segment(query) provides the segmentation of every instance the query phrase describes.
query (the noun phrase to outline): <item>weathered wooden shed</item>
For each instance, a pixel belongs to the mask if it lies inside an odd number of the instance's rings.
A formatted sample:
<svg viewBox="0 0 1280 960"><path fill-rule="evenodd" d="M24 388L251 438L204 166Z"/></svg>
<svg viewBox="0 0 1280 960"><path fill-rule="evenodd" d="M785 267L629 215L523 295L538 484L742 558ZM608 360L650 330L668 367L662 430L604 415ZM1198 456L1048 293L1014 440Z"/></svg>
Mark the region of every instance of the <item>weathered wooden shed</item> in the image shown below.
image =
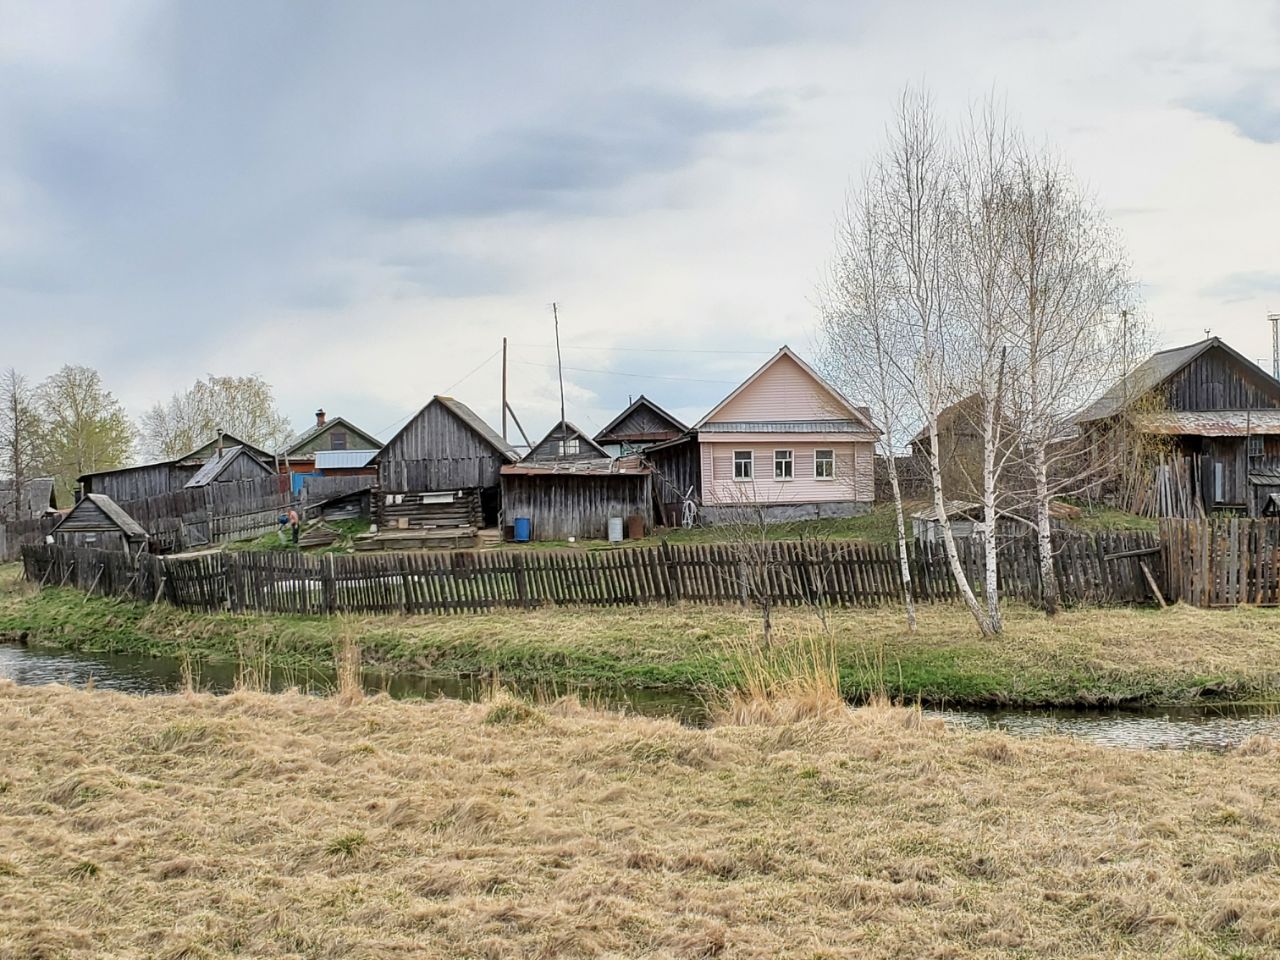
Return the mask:
<svg viewBox="0 0 1280 960"><path fill-rule="evenodd" d="M522 458L526 461L607 459L612 455L573 424L567 421L560 421Z"/></svg>
<svg viewBox="0 0 1280 960"><path fill-rule="evenodd" d="M642 451L654 445L675 440L688 432L687 426L644 395L640 395L612 421L601 430L593 439L613 456Z"/></svg>
<svg viewBox="0 0 1280 960"><path fill-rule="evenodd" d="M276 475L275 471L259 459L244 446L232 446L224 449L202 465L184 486L187 489L203 487L212 483L259 479Z"/></svg>
<svg viewBox="0 0 1280 960"><path fill-rule="evenodd" d="M87 494L69 511L51 532L54 542L61 546L116 550L135 555L145 548L148 536L144 528L108 496L100 494Z"/></svg>
<svg viewBox="0 0 1280 960"><path fill-rule="evenodd" d="M496 525L500 508L500 468L519 459L517 452L465 404L451 397L435 396L382 449L375 460L378 471L374 500L375 519L381 528L426 529L451 525ZM426 497L422 494L450 494Z"/></svg>
<svg viewBox="0 0 1280 960"><path fill-rule="evenodd" d="M55 480L51 477L35 477L24 479L19 485L12 478L0 480L0 521L24 521L40 518L56 510Z"/></svg>
<svg viewBox="0 0 1280 960"><path fill-rule="evenodd" d="M691 431L670 440L648 446L642 454L653 470L653 487L659 521L668 526L681 526L686 500L696 507L701 498L701 456L697 435Z"/></svg>
<svg viewBox="0 0 1280 960"><path fill-rule="evenodd" d="M182 490L207 462L215 457L219 449L225 451L233 447L242 447L264 463L271 461L273 455L224 433L221 438L215 438L180 457L152 463L84 474L77 479L83 493L98 493L106 495L118 502L125 502L163 495Z"/></svg>
<svg viewBox="0 0 1280 960"><path fill-rule="evenodd" d="M610 518L619 518L626 524L638 516L646 534L652 528L652 470L640 457L631 456L614 459L524 461L503 467L501 473L504 516L509 525L518 517L531 520L531 539L540 541L576 539L607 539Z"/></svg>

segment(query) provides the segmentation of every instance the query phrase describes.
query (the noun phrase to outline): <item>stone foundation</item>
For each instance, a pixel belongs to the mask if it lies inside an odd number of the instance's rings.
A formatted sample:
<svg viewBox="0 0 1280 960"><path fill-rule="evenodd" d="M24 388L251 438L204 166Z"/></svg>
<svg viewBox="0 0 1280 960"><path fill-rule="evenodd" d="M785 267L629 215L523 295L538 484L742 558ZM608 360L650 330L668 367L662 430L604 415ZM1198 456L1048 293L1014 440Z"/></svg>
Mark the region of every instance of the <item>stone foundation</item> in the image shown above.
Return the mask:
<svg viewBox="0 0 1280 960"><path fill-rule="evenodd" d="M700 508L698 516L699 523L706 526L714 526L718 524L740 522L748 517L754 522L756 509L763 509L766 522L774 523L854 517L864 515L870 512L872 505L871 501L837 501L816 503L776 503L747 508L739 505L704 505Z"/></svg>

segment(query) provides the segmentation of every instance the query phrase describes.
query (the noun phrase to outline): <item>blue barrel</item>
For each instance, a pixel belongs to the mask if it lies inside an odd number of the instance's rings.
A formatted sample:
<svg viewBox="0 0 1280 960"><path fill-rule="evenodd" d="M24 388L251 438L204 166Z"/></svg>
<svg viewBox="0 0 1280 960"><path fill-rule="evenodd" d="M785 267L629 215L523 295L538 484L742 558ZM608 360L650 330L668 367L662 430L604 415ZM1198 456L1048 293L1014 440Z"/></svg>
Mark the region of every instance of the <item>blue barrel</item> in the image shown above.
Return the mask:
<svg viewBox="0 0 1280 960"><path fill-rule="evenodd" d="M514 541L524 543L530 541L531 529L531 522L530 518L524 517L516 517L514 520Z"/></svg>

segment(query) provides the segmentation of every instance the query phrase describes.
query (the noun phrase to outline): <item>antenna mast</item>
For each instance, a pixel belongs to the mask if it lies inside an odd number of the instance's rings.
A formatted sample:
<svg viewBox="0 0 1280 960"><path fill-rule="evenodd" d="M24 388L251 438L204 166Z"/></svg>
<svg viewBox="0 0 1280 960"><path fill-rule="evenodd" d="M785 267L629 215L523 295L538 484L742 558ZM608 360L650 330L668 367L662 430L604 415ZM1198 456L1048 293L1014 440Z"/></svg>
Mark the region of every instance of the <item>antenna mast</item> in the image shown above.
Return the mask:
<svg viewBox="0 0 1280 960"><path fill-rule="evenodd" d="M1270 313L1267 318L1272 326L1272 376L1280 380L1280 313Z"/></svg>
<svg viewBox="0 0 1280 960"><path fill-rule="evenodd" d="M561 455L564 456L564 450L567 439L567 427L565 423L565 411L562 364L559 333L557 304L553 300L552 304L557 355L557 365L559 384L561 421Z"/></svg>

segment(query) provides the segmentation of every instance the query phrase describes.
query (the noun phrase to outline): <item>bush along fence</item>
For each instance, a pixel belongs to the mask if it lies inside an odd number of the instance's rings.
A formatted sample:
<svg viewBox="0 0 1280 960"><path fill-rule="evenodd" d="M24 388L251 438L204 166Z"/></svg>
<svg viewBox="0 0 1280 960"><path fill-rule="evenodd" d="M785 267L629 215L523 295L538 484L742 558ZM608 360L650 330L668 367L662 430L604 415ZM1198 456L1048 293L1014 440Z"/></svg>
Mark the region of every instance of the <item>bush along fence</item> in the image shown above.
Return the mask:
<svg viewBox="0 0 1280 960"><path fill-rule="evenodd" d="M505 608L530 609L553 605L616 606L675 602L847 606L900 602L902 596L896 547L802 540L750 545L675 545L590 552L525 550L316 556L288 553L210 553L186 557L128 556L122 553L44 546L23 548L25 577L42 585L69 585L98 594L168 602L181 608L299 614L477 612ZM1123 534L1060 537L1057 544L1060 594L1067 603L1141 603L1153 600L1152 584L1140 569L1143 562L1159 570L1159 548L1152 534ZM1034 603L1041 597L1034 537L1019 537L1000 548L999 571L1004 596ZM940 549L919 548L910 558L919 599L946 603L959 597L947 560ZM960 556L977 586L983 565L981 543L966 542Z"/></svg>

